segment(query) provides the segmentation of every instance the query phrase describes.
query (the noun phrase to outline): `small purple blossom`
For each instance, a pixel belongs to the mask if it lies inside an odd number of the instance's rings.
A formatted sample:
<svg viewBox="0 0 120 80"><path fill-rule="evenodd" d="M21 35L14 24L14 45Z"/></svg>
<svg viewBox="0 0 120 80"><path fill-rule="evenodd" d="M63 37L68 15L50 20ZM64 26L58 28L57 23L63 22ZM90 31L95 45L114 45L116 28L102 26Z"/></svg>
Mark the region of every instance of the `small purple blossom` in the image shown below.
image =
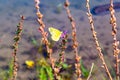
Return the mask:
<svg viewBox="0 0 120 80"><path fill-rule="evenodd" d="M61 38L65 38L65 37L68 32L67 30L66 30L62 32L61 37Z"/></svg>

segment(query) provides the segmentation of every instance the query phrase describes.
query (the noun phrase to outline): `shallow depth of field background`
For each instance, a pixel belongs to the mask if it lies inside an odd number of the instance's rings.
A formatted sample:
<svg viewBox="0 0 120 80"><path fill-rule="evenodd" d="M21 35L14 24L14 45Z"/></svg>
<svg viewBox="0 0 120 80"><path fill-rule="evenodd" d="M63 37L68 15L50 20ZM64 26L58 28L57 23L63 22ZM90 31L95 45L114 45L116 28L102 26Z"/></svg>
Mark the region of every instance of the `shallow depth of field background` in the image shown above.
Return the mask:
<svg viewBox="0 0 120 80"><path fill-rule="evenodd" d="M27 18L24 22L23 32L21 41L20 42L18 54L17 54L20 67L18 73L18 79L23 80L28 80L34 76L34 71L26 70L24 68L24 62L29 59L34 60L35 56L38 52L37 53L37 48L32 43L31 37L32 39L32 37L36 39L39 45L40 43L41 35L38 30L39 26L38 22L37 24L36 10L34 6L35 5L34 0L0 0L0 68L4 70L8 69L8 64L12 56L12 50L13 38L15 34L16 26L19 21L19 15L23 15ZM101 63L98 57L97 51L95 48L94 42L92 36L89 25L89 22L86 13L85 0L70 0L70 6L71 12L74 18L75 18L77 31L77 36L79 44L78 51L79 49L79 55L83 56L82 57L83 62L88 69L90 69L91 63L94 62L96 67L100 67ZM67 17L67 15L63 5L64 1L65 0L41 0L40 9L43 15L43 19L45 23L46 27L46 31L48 31L47 27L54 27L62 31L67 29L69 36L69 41L65 56L68 59L72 60L73 56L71 45L71 34L69 34L71 31L70 23ZM93 15L95 26L100 44L102 48L105 52L104 53L107 64L111 66L108 67L113 67L113 60L112 41L111 30L111 26L109 23L110 14L106 14L104 15ZM91 8L96 7L94 6L108 4L110 0L91 0L90 3ZM117 19L118 31L118 40L120 40L120 21L120 13L119 11L115 13ZM99 77L103 74L101 74L103 70L104 69L97 70L98 68L94 69L96 71L94 75L96 75ZM59 49L57 48L57 50L54 50L54 52L53 56L57 58ZM57 46L58 42L55 42L56 47L59 47ZM120 2L119 0L113 0L116 2Z"/></svg>

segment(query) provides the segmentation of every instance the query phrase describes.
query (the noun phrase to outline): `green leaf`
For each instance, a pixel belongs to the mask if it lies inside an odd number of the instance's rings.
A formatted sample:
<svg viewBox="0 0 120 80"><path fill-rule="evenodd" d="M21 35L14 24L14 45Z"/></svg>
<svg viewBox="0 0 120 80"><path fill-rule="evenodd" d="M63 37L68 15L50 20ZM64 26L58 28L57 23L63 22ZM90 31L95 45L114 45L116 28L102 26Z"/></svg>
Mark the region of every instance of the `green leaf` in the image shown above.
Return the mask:
<svg viewBox="0 0 120 80"><path fill-rule="evenodd" d="M34 40L36 39L32 37L31 39L32 41L33 46L34 45L38 45L36 40Z"/></svg>
<svg viewBox="0 0 120 80"><path fill-rule="evenodd" d="M20 38L16 36L15 38L14 36L14 40L15 42L19 41Z"/></svg>
<svg viewBox="0 0 120 80"><path fill-rule="evenodd" d="M16 34L18 35L22 30L21 29L17 29Z"/></svg>
<svg viewBox="0 0 120 80"><path fill-rule="evenodd" d="M49 65L47 68L46 66L46 71L49 77L49 80L53 80L53 76L52 69Z"/></svg>
<svg viewBox="0 0 120 80"><path fill-rule="evenodd" d="M69 68L69 65L65 63L62 64L63 69L65 69Z"/></svg>
<svg viewBox="0 0 120 80"><path fill-rule="evenodd" d="M44 67L41 67L40 72L40 80L47 80L47 77Z"/></svg>
<svg viewBox="0 0 120 80"><path fill-rule="evenodd" d="M89 73L89 72L85 67L83 64L82 60L80 61L82 74L86 79L88 77Z"/></svg>

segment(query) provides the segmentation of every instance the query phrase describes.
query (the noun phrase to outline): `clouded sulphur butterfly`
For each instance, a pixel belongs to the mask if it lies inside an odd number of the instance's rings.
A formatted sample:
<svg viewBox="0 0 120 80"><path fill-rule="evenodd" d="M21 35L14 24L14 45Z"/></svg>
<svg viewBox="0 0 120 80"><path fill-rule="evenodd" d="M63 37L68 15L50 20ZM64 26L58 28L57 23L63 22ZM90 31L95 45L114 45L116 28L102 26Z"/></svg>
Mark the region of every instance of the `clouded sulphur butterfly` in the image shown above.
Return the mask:
<svg viewBox="0 0 120 80"><path fill-rule="evenodd" d="M48 28L48 29L51 35L52 40L57 41L59 40L63 32L55 28L51 27Z"/></svg>

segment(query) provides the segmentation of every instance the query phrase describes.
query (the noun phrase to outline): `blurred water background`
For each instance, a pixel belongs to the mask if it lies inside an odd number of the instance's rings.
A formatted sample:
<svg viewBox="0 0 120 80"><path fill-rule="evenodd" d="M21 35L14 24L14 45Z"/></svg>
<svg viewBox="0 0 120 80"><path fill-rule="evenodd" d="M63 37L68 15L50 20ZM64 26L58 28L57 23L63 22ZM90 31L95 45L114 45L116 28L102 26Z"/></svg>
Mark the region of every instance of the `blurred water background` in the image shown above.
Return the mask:
<svg viewBox="0 0 120 80"><path fill-rule="evenodd" d="M30 59L31 59L31 55L33 56L37 51L33 46L33 44L31 44L31 37L33 37L37 40L39 45L41 35L38 30L39 26L38 22L37 24L37 19L35 5L34 0L0 0L0 65L1 63L0 68L1 66L5 67L7 64L10 59L11 61L11 56L12 51L11 47L13 43L13 38L15 34L16 26L20 19L19 15L24 15L26 18L24 22L23 32L22 39L20 42L18 55L19 65L20 63L21 67L25 60ZM91 65L91 63L90 61L93 60L92 62L95 62L97 58L96 56L97 56L95 47L92 36L90 35L91 33L89 26L89 22L86 13L86 9L85 4L86 6L86 0L69 0L71 4L70 5L71 14L72 14L75 19L76 23L77 33L78 42L80 43L78 48L79 50L80 55L81 54L84 61L87 65ZM43 15L43 19L46 26L46 27L50 27L51 26L57 28L61 30L68 30L69 34L71 31L71 26L69 20L68 20L66 12L63 5L65 0L41 0L40 6L40 10ZM111 50L112 44L111 45L112 40L111 33L111 28L109 23L110 15L108 14L104 14L106 15L93 15L93 18L95 22L95 27L98 33L98 37L101 43L102 47L108 51L107 53L111 53L112 48ZM97 6L102 5L109 4L109 1L111 0L90 0L90 5L91 9ZM28 80L24 78L28 76L31 77L32 73L31 75L28 75L28 73L23 71L22 66L18 75L22 77L21 78L20 80ZM117 22L118 24L119 25L120 25L119 20L120 22L120 13L118 12L116 12ZM71 45L67 45L69 46L68 51L67 53L70 53L71 47ZM72 53L70 56L70 54L66 54L66 57L71 57ZM114 2L120 2L120 0L114 0ZM109 54L109 58L111 58L112 54ZM118 10L120 10L120 6L118 6ZM117 37L120 39L120 36ZM19 74L23 74L24 75L19 75ZM117 35L120 35L120 32L119 34ZM97 62L98 64L100 63L98 62ZM119 27L118 28L120 31Z"/></svg>

